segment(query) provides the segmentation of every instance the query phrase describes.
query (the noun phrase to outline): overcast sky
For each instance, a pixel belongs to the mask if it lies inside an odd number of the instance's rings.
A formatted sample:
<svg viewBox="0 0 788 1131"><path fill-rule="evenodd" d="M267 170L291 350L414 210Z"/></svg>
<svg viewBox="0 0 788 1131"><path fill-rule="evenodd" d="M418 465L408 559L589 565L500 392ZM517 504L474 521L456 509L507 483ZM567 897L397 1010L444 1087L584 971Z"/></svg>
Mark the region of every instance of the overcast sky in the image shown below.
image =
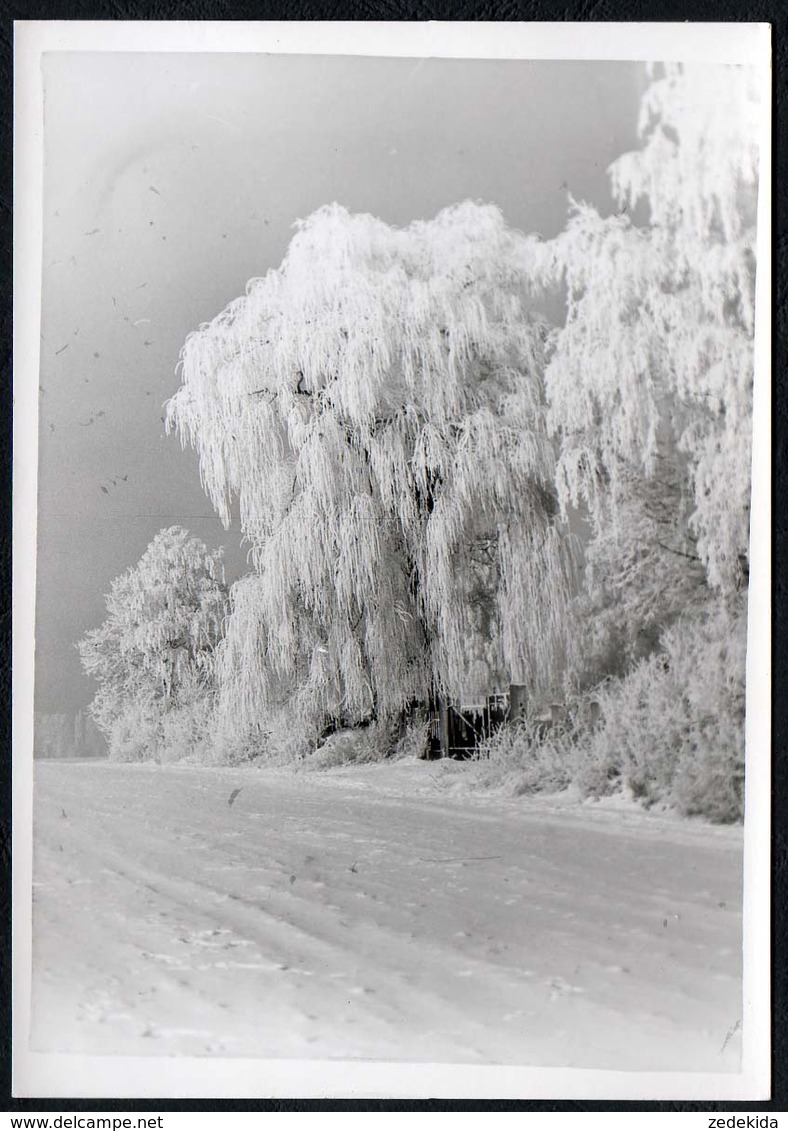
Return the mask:
<svg viewBox="0 0 788 1131"><path fill-rule="evenodd" d="M229 580L247 568L240 529L223 530L202 491L195 456L163 433L163 404L178 386L176 367L184 337L242 293L248 280L280 264L296 219L333 200L401 226L468 197L498 204L512 225L550 238L565 225L568 189L607 212L611 207L606 170L612 160L636 145L635 126L645 75L641 65L250 55L57 53L45 56L45 182L41 374L36 708L73 712L88 702L96 688L82 675L74 643L101 620L110 580L138 560L159 528L178 522L213 546L225 545Z"/></svg>

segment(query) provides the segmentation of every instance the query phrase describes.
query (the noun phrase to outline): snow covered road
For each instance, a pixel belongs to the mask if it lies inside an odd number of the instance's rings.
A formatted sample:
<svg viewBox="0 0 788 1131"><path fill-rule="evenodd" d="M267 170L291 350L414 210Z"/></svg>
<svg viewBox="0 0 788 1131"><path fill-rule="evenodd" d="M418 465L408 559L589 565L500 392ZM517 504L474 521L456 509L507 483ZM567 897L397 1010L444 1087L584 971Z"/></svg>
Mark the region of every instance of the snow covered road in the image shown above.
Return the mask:
<svg viewBox="0 0 788 1131"><path fill-rule="evenodd" d="M535 800L471 799L445 788L446 781L468 771L411 762L322 773L41 762L35 768L33 1006L31 1048L42 1051L479 1062L650 1070L738 1071L740 1053L742 832L624 811Z"/></svg>

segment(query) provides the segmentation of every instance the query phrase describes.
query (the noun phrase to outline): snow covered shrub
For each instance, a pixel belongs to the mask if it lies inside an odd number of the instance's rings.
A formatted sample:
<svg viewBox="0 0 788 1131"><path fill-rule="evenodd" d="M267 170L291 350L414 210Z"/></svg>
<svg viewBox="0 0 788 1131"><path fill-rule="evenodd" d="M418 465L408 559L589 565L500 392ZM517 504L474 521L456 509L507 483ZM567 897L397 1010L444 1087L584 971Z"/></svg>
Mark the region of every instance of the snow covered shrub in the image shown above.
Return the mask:
<svg viewBox="0 0 788 1131"><path fill-rule="evenodd" d="M743 820L744 810L744 749L714 749L704 740L702 745L692 753L692 757L683 759L677 774L674 790L677 805L685 815L703 815L716 823L734 823Z"/></svg>
<svg viewBox="0 0 788 1131"><path fill-rule="evenodd" d="M156 759L159 748L159 729L160 715L153 700L143 699L128 704L121 710L115 713L108 727L103 728L108 741L108 755L110 760L121 762L134 762L152 760Z"/></svg>
<svg viewBox="0 0 788 1131"><path fill-rule="evenodd" d="M268 750L268 736L260 725L252 725L242 733L227 733L219 728L207 753L207 764L213 765L236 766L250 765L258 761L266 760L266 754Z"/></svg>
<svg viewBox="0 0 788 1131"><path fill-rule="evenodd" d="M415 713L407 719L400 735L396 740L392 756L397 759L420 759L424 757L429 739L429 721L424 713Z"/></svg>
<svg viewBox="0 0 788 1131"><path fill-rule="evenodd" d="M263 725L265 736L265 759L272 762L298 762L306 758L317 746L320 728L320 721L309 711L298 712L294 715L290 704L288 703L269 711Z"/></svg>
<svg viewBox="0 0 788 1131"><path fill-rule="evenodd" d="M372 722L367 726L337 731L329 736L322 745L309 759L309 767L325 769L343 765L376 762L386 759L391 754L391 739L390 728L378 722Z"/></svg>
<svg viewBox="0 0 788 1131"><path fill-rule="evenodd" d="M676 802L686 814L703 814L716 822L739 821L744 816L746 617L741 609L731 617L721 610L712 618L699 623L678 626L666 635L665 646L670 662L682 683L690 706L692 723L681 750L673 790Z"/></svg>
<svg viewBox="0 0 788 1131"><path fill-rule="evenodd" d="M556 792L566 788L572 780L572 756L567 725L561 724L548 727L541 722L531 719L503 725L481 743L476 751L476 757L481 763L479 778L481 785L502 785L516 795L540 792Z"/></svg>
<svg viewBox="0 0 788 1131"><path fill-rule="evenodd" d="M595 690L600 712L599 726L590 734L579 736L576 760L576 781L584 794L598 796L625 785L646 805L662 802L677 805L684 813L703 815L715 821L736 821L743 816L744 746L744 701L746 622L743 610L730 614L720 607L682 620L664 634L659 652L641 662L623 678L608 681Z"/></svg>
<svg viewBox="0 0 788 1131"><path fill-rule="evenodd" d="M628 785L634 797L649 805L664 799L669 795L684 737L690 724L689 706L668 665L665 654L658 653L641 662L623 678L606 682L597 690L601 717L599 728L582 743L578 769L578 783L583 791L596 796L612 791L620 784Z"/></svg>
<svg viewBox="0 0 788 1131"><path fill-rule="evenodd" d="M187 760L192 763L204 764L210 762L213 737L214 701L210 693L194 696L191 702L177 704L162 716L160 728L160 741L158 760L164 762Z"/></svg>
<svg viewBox="0 0 788 1131"><path fill-rule="evenodd" d="M532 718L502 727L477 749L480 786L504 786L515 794L558 791L573 783L582 796L598 798L625 789L646 807L659 803L718 822L738 821L743 817L746 619L742 601L734 611L710 601L707 608L681 619L663 634L658 651L637 663L625 675L603 681L586 694L569 700L563 721L550 724Z"/></svg>
<svg viewBox="0 0 788 1131"><path fill-rule="evenodd" d="M213 721L213 735L209 757L211 764L226 765L264 764L275 766L290 765L304 761L317 747L321 729L321 720L311 714L302 712L297 698L274 705L254 718L233 718L223 707L221 695L217 695L215 715Z"/></svg>

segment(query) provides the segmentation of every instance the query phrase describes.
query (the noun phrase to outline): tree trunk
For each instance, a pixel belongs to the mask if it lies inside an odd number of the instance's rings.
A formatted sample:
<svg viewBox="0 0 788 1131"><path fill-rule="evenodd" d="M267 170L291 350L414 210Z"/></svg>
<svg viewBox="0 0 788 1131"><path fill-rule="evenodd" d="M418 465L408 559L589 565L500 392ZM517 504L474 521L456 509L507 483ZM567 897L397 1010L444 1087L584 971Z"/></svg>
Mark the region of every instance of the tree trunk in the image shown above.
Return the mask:
<svg viewBox="0 0 788 1131"><path fill-rule="evenodd" d="M509 720L516 723L522 721L526 718L527 710L527 689L525 685L511 683L509 690Z"/></svg>
<svg viewBox="0 0 788 1131"><path fill-rule="evenodd" d="M440 696L438 702L440 748L442 757L449 757L449 745L450 741L448 704L444 696Z"/></svg>

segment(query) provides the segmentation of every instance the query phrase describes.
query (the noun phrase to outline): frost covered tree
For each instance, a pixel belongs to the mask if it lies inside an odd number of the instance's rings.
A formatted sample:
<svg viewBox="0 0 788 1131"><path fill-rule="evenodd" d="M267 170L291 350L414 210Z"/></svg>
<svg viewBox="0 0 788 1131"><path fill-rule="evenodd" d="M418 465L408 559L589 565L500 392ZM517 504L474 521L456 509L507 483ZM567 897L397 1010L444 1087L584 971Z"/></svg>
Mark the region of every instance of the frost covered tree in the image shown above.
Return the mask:
<svg viewBox="0 0 788 1131"><path fill-rule="evenodd" d="M300 223L281 267L248 284L247 293L188 339L182 353L182 386L170 403L168 422L198 451L204 488L226 524L236 497L255 571L233 589L233 608L219 664L225 717L250 723L286 699L302 719L392 717L413 700L444 694L457 696L517 680L537 685L549 682L561 666L565 624L562 612L572 591L572 558L556 515L553 448L546 431L542 382L547 328L531 307L531 274L538 243L508 229L495 207L464 203L401 230L332 204Z"/></svg>
<svg viewBox="0 0 788 1131"><path fill-rule="evenodd" d="M99 628L87 633L78 646L84 670L100 684L89 711L106 737L112 757L128 760L156 755L163 738L166 716L194 709L203 715L213 693L216 653L228 607L221 551L209 551L205 544L177 525L161 531L149 545L138 564L115 579L106 598L107 618Z"/></svg>
<svg viewBox="0 0 788 1131"><path fill-rule="evenodd" d="M546 249L550 272L565 283L568 296L566 326L557 334L546 377L550 428L562 440L556 480L562 502L588 506L595 534L589 553L613 603L629 602L629 626L669 622L703 586L724 598L742 591L747 581L752 408L758 109L753 73L744 68L671 66L653 74L639 113L640 149L618 159L610 169L618 213L604 219L590 205L574 203L567 229Z"/></svg>

